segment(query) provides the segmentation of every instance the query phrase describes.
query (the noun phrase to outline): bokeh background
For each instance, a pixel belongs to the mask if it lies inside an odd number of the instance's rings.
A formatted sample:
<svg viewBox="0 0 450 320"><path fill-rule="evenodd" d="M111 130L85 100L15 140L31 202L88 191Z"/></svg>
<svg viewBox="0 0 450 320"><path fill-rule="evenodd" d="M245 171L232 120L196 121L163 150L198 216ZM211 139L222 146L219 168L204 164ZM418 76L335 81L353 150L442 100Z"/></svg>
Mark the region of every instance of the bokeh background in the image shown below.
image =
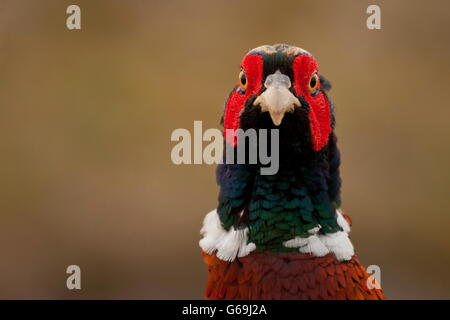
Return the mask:
<svg viewBox="0 0 450 320"><path fill-rule="evenodd" d="M202 298L207 272L198 247L199 231L204 214L215 207L218 189L215 183L214 165L173 165L170 159L172 131L177 128L193 129L193 120L203 120L203 128L218 128L224 100L236 81L242 56L251 48L264 44L287 43L303 47L316 55L323 74L334 84L331 95L337 110L337 130L343 158L343 208L353 219L352 239L364 265L380 265L385 295L395 299L426 298L450 298L450 193L450 77L450 1L367 1L363 0L327 1L137 1L101 0L10 1L0 0L0 298L36 298L89 299L112 298L175 299ZM366 28L366 6L379 3L382 11L382 29L374 32ZM82 9L82 31L66 30L66 7L75 3ZM78 264L82 271L82 291L66 290L66 266Z"/></svg>

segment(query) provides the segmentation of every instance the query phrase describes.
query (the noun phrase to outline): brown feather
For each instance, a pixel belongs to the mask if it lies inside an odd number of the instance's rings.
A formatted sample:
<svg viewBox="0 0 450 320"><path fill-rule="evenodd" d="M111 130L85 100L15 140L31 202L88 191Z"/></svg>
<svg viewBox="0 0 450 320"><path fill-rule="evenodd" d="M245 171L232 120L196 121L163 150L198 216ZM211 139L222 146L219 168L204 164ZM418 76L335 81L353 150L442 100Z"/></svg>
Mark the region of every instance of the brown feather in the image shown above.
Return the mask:
<svg viewBox="0 0 450 320"><path fill-rule="evenodd" d="M209 269L207 286L205 292L206 299L244 299L328 299L377 300L385 299L381 289L367 289L367 281L368 275L355 255L350 261L341 262L337 260L333 254L318 258L309 254L289 253L254 252L247 256L231 262L222 261L215 256L203 252L204 260Z"/></svg>

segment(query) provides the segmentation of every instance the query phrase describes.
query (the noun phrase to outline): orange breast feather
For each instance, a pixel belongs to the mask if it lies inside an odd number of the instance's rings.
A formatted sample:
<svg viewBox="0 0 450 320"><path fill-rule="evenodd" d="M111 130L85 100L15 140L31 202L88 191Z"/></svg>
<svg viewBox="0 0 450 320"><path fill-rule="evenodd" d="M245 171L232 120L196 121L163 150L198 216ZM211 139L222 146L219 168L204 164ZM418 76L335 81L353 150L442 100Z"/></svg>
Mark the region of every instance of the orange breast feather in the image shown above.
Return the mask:
<svg viewBox="0 0 450 320"><path fill-rule="evenodd" d="M224 299L228 300L239 299L245 300L250 299L330 299L343 300L347 299L354 300L385 300L381 289L369 289L367 285L368 275L356 256L349 261L338 261L332 253L322 257L315 257L309 254L289 253L255 252L245 257L237 259L232 262L226 262L204 252L203 257L209 271L208 280L205 295L206 299Z"/></svg>

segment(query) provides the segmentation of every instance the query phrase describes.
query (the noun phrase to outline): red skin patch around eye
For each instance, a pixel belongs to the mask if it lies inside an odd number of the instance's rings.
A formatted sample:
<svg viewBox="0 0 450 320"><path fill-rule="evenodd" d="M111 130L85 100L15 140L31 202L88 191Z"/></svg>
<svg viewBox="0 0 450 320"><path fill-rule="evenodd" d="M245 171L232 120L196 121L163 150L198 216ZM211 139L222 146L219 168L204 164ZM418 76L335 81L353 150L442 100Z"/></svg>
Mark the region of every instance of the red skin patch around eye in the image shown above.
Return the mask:
<svg viewBox="0 0 450 320"><path fill-rule="evenodd" d="M312 141L314 151L318 151L324 147L328 142L330 131L331 133L330 114L330 106L325 96L321 91L314 97L310 95L308 84L311 77L318 68L317 62L311 56L301 55L294 59L293 65L294 77L294 88L298 96L303 96L310 106L309 116Z"/></svg>
<svg viewBox="0 0 450 320"><path fill-rule="evenodd" d="M224 129L232 129L234 133L240 127L239 118L241 112L244 107L245 101L253 95L256 95L260 92L263 73L263 58L259 55L247 55L243 60L241 65L246 75L248 84L244 95L235 90L234 89L227 102L224 118ZM237 137L234 135L227 135L225 131L225 136L227 140L233 147L237 145Z"/></svg>

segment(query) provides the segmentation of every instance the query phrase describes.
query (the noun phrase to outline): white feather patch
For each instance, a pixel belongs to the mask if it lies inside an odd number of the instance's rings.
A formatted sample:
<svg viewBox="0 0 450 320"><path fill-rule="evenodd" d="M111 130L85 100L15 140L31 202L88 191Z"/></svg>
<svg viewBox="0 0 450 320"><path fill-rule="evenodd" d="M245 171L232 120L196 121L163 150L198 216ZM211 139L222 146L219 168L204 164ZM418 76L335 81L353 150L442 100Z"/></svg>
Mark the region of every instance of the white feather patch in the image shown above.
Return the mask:
<svg viewBox="0 0 450 320"><path fill-rule="evenodd" d="M249 254L256 249L255 243L247 243L248 239L248 228L237 230L232 226L227 232L222 226L221 222L216 210L214 210L206 214L201 231L203 237L199 242L200 247L206 252L210 254L215 253L218 258L225 261L232 261L237 257L243 257ZM306 238L296 237L283 243L284 246L291 248L298 248L299 252L304 253L310 253L316 256L320 257L333 252L339 261L347 260L351 260L354 254L354 249L347 233L350 232L350 227L340 211L341 210L337 210L337 221L344 231L327 234L319 234L320 226L307 231L312 235Z"/></svg>
<svg viewBox="0 0 450 320"><path fill-rule="evenodd" d="M247 243L248 237L248 228L237 230L232 226L228 232L222 227L221 222L216 210L213 210L207 214L203 222L203 226L200 232L204 236L199 242L200 247L206 252L210 254L215 253L218 258L225 261L232 261L237 257L242 257L247 255L251 252L256 249L256 245L253 243Z"/></svg>
<svg viewBox="0 0 450 320"><path fill-rule="evenodd" d="M350 226L347 221L344 217L340 209L338 209L336 210L337 216L337 222L340 227L342 227L344 232L349 233L350 231Z"/></svg>
<svg viewBox="0 0 450 320"><path fill-rule="evenodd" d="M351 260L354 254L354 249L352 244L349 238L347 233L342 231L337 232L328 234L319 235L320 241L327 247L330 252L334 253L337 259L341 261L346 260Z"/></svg>
<svg viewBox="0 0 450 320"><path fill-rule="evenodd" d="M329 253L328 249L320 240L317 235L312 235L306 238L296 237L283 243L284 246L291 248L299 248L299 252L304 253L310 253L314 255L319 257L324 256Z"/></svg>
<svg viewBox="0 0 450 320"><path fill-rule="evenodd" d="M350 226L343 216L341 211L337 209L337 224L344 230L335 233L327 234L319 234L320 226L307 231L312 235L306 238L296 237L283 243L284 246L291 248L299 248L299 252L304 253L311 253L316 256L320 257L330 253L334 253L337 259L341 261L346 260L351 260L354 254L354 248L348 236L350 230Z"/></svg>

